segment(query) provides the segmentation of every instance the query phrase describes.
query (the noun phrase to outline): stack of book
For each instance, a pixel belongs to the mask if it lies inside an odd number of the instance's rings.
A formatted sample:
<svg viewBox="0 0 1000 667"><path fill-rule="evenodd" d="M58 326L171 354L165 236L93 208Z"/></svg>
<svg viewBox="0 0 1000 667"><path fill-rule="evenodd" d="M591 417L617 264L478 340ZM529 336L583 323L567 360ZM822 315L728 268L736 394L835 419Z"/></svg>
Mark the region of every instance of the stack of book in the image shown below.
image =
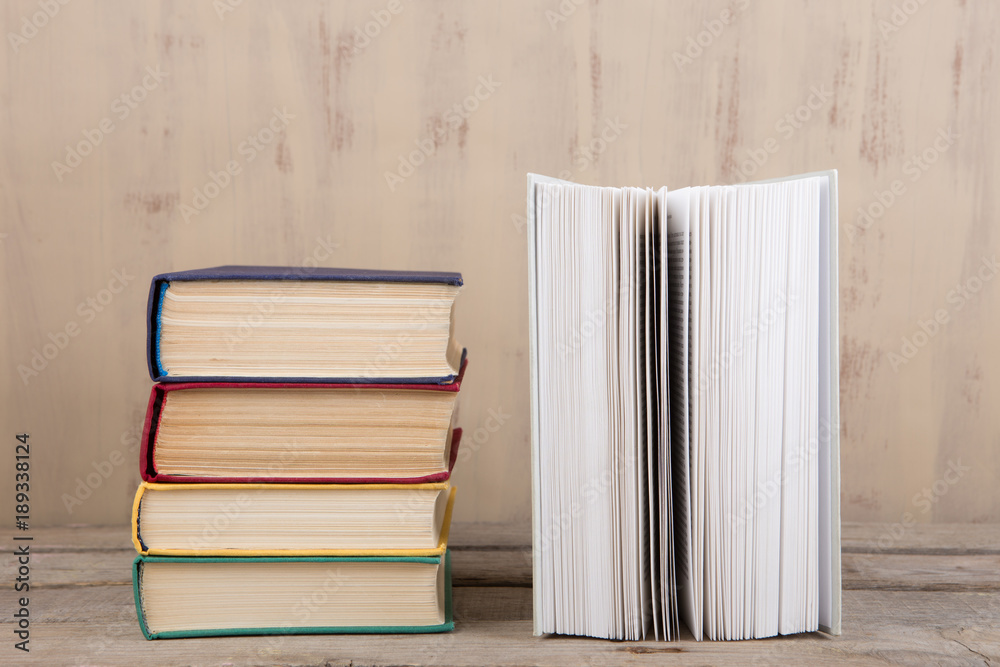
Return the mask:
<svg viewBox="0 0 1000 667"><path fill-rule="evenodd" d="M447 540L454 496L449 480L462 433L452 421L467 359L453 337L453 304L462 283L460 274L234 266L159 275L153 279L148 306L148 362L154 383L145 419L140 464L143 479L133 505L132 538L139 555L132 566L135 600L141 629L147 638L290 633L408 633L449 631L452 627L450 573Z"/></svg>

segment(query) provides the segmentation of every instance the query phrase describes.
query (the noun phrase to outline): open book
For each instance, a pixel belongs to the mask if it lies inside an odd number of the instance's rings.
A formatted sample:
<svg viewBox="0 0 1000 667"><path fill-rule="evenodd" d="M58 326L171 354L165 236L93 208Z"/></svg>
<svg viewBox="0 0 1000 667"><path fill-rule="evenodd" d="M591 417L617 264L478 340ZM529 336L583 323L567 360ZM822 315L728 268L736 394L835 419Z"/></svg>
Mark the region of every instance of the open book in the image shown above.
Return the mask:
<svg viewBox="0 0 1000 667"><path fill-rule="evenodd" d="M530 174L528 180L533 499L534 631L621 639L678 638L682 620L695 639L746 639L810 631L840 632L839 428L837 258L837 175L832 170L761 183L666 190L585 186Z"/></svg>

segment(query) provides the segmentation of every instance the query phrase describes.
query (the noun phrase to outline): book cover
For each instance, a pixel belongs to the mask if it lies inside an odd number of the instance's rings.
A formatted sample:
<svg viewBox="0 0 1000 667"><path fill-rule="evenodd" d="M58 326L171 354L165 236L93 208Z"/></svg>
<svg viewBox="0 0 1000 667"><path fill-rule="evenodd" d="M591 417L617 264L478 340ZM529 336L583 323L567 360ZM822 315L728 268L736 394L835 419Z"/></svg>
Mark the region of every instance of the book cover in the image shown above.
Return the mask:
<svg viewBox="0 0 1000 667"><path fill-rule="evenodd" d="M445 551L438 556L422 557L409 556L399 557L373 556L309 557L295 558L271 557L233 558L203 557L164 557L140 555L133 561L132 574L134 602L141 631L147 640L181 638L257 635L314 634L411 634L448 632L454 630L450 551ZM157 632L151 631L147 622L143 601L142 584L143 567L148 563L166 562L175 563L218 563L251 562L276 564L305 561L327 563L335 567L338 563L361 562L407 562L433 564L439 564L444 561L444 623L435 625L401 626L289 626L178 630Z"/></svg>
<svg viewBox="0 0 1000 667"><path fill-rule="evenodd" d="M315 267L282 267L234 265L159 274L152 278L147 307L147 361L150 377L156 382L231 382L236 383L255 382L359 384L449 384L457 378L456 374L437 377L397 378L364 378L360 377L318 378L312 377L290 378L215 376L193 377L168 375L160 364L159 353L160 314L163 294L171 281L238 281L242 280L383 282L444 284L458 286L463 284L461 274L453 272L393 271ZM463 365L467 353L463 348L461 361Z"/></svg>

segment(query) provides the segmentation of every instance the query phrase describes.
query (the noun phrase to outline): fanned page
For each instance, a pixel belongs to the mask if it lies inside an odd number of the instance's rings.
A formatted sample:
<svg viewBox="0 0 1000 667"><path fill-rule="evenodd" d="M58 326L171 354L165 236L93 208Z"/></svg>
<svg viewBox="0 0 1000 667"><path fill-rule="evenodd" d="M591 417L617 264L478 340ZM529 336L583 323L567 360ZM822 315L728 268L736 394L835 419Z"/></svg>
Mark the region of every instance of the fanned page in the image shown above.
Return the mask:
<svg viewBox="0 0 1000 667"><path fill-rule="evenodd" d="M531 182L529 204L532 292L532 384L536 632L622 639L675 639L682 619L694 639L725 640L759 638L824 629L839 634L839 481L836 424L836 174L832 172L766 183L686 188L678 191L583 186L539 177Z"/></svg>
<svg viewBox="0 0 1000 667"><path fill-rule="evenodd" d="M669 327L671 334L669 341L669 400L670 410L669 431L670 439L662 446L672 452L673 468L665 473L673 476L673 537L680 615L696 639L701 640L700 622L695 624L696 612L692 555L690 477L690 412L688 406L691 348L689 339L691 311L690 256L691 252L690 207L694 205L692 188L687 188L667 194L665 203L667 220L667 254L669 265ZM661 347L666 349L666 341L661 339Z"/></svg>
<svg viewBox="0 0 1000 667"><path fill-rule="evenodd" d="M643 639L675 624L658 582L673 569L661 566L661 525L659 456L661 401L666 399L657 348L661 265L662 218L657 193L635 188L604 188L541 183L536 193L537 306L538 432L546 446L537 453L540 482L539 542L535 553L540 571L539 620L543 632L585 635L618 639Z"/></svg>

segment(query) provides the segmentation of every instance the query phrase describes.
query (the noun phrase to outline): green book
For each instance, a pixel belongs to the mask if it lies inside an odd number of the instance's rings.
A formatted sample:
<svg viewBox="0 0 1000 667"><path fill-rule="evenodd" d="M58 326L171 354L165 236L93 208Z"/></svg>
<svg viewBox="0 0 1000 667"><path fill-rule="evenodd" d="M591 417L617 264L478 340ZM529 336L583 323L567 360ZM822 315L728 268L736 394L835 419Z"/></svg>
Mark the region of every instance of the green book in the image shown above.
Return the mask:
<svg viewBox="0 0 1000 667"><path fill-rule="evenodd" d="M172 557L138 556L133 564L134 597L140 626L147 639L245 635L435 633L453 630L450 555L447 551L442 555L429 557Z"/></svg>

